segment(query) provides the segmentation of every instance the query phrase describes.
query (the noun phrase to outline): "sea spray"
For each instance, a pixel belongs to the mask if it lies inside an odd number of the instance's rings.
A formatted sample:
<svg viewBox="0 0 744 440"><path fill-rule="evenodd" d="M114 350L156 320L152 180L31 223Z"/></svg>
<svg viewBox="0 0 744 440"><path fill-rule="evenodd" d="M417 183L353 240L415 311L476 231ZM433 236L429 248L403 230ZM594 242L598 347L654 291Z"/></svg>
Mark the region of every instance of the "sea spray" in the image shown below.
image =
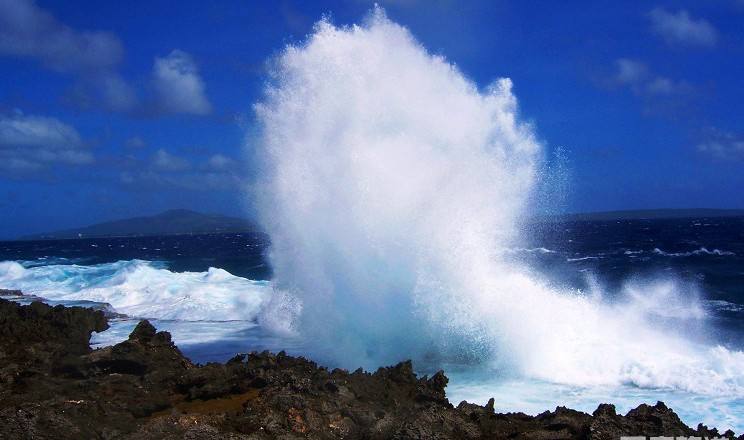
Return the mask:
<svg viewBox="0 0 744 440"><path fill-rule="evenodd" d="M519 224L540 168L541 148L530 126L519 119L510 79L499 79L482 91L443 57L429 54L405 28L391 21L377 8L362 26L336 27L324 19L302 45L289 46L275 59L264 99L255 106L260 125L259 155L263 162L257 196L263 225L272 237L271 259L276 293L261 322L304 337L309 354L334 365L375 367L411 357L421 364L479 363L503 374L582 386L634 384L638 386L682 389L702 393L744 394L744 355L721 347L701 345L685 335L686 323L703 319L693 301L686 304L694 313L675 312L680 317L675 325L656 326L648 311L664 308L648 301L668 299L668 294L642 296L645 303L639 308L632 298L610 304L597 286L591 294L556 288L542 276L507 258L499 250L519 244Z"/></svg>
<svg viewBox="0 0 744 440"><path fill-rule="evenodd" d="M323 20L305 45L288 48L277 61L272 84L257 111L262 122L265 181L261 188L263 221L273 240L271 256L277 287L300 295L304 309L299 324L304 334L343 347L350 363L370 358L388 362L425 350L440 350L423 340L446 342L448 335L428 325L440 307L455 318L447 333L470 332L480 325L470 317L472 304L458 300L461 279L489 260L492 248L514 237L516 220L532 183L535 162L540 150L529 127L516 121L516 104L509 79L498 80L483 93L443 58L429 55L403 27L388 21L378 9L366 25L340 29Z"/></svg>

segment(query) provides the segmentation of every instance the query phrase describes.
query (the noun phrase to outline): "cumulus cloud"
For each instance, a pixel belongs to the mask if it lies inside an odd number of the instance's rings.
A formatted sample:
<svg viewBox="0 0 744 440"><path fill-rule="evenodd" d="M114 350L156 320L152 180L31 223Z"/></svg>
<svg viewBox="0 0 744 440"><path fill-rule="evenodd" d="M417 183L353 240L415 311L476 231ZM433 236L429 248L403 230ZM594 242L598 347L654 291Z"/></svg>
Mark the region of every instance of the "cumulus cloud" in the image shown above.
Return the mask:
<svg viewBox="0 0 744 440"><path fill-rule="evenodd" d="M152 76L153 85L157 100L156 105L159 111L167 113L182 113L198 115L211 113L212 107L206 95L204 84L200 76L195 62L189 54L180 50L173 50L169 55L163 58L156 58L153 69Z"/></svg>
<svg viewBox="0 0 744 440"><path fill-rule="evenodd" d="M51 117L25 115L19 111L11 115L0 116L0 168L13 171L27 171L43 169L53 164L82 165L92 163L94 159L75 128Z"/></svg>
<svg viewBox="0 0 744 440"><path fill-rule="evenodd" d="M151 165L158 170L172 172L188 170L191 166L188 160L170 153L163 149L159 149L152 157Z"/></svg>
<svg viewBox="0 0 744 440"><path fill-rule="evenodd" d="M41 8L32 0L0 0L0 55L22 57L36 60L49 69L74 75L78 78L78 84L73 95L77 103L86 106L100 106L112 111L129 111L137 104L136 91L115 71L123 58L124 49L120 41L113 33L101 31L83 31L74 29L60 22L49 12Z"/></svg>
<svg viewBox="0 0 744 440"><path fill-rule="evenodd" d="M663 8L654 8L648 15L651 22L651 26L653 31L671 45L693 46L700 47L714 47L718 39L718 32L706 19L693 19L686 10L682 10L675 12L670 12Z"/></svg>
<svg viewBox="0 0 744 440"><path fill-rule="evenodd" d="M61 22L47 10L38 6L34 0L0 0L0 56L11 56L35 60L48 69L72 76L76 81L65 96L68 102L82 109L102 109L113 112L149 115L182 113L196 115L204 115L211 112L212 106L205 93L205 87L195 62L189 54L180 50L173 50L168 56L155 58L152 72L153 98L142 100L138 90L119 73L119 67L124 57L124 48L119 38L113 32L75 29Z"/></svg>
<svg viewBox="0 0 744 440"><path fill-rule="evenodd" d="M744 160L744 136L739 136L729 132L723 132L714 130L707 139L696 146L697 151L701 153L706 154L717 160L736 161Z"/></svg>

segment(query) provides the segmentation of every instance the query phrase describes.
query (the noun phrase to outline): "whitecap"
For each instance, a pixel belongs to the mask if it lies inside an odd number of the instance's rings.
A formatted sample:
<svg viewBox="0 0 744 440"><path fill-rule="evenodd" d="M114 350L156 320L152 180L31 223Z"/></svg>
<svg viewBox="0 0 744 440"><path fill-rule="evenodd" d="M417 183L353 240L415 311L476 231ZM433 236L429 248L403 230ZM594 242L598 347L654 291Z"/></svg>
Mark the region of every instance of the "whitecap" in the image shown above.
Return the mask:
<svg viewBox="0 0 744 440"><path fill-rule="evenodd" d="M210 268L205 272L173 272L164 268L162 263L139 260L131 260L90 266L76 265L50 265L24 268L20 263L10 261L0 262L0 287L20 290L27 294L34 295L52 300L84 300L110 304L116 312L134 317L199 321L256 320L263 305L271 297L272 287L268 281L255 281L233 275L222 269Z"/></svg>

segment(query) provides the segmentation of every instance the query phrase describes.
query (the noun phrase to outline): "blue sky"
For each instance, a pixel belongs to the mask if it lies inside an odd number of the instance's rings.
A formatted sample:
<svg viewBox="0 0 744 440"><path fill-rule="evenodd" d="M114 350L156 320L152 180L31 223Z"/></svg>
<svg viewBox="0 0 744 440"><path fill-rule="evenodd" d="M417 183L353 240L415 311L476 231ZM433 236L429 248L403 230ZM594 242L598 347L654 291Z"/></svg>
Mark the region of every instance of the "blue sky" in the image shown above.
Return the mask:
<svg viewBox="0 0 744 440"><path fill-rule="evenodd" d="M360 23L373 2L239 1L206 2L93 2L0 0L0 238L179 208L246 216L252 209L246 192L255 174L250 148L254 123L252 104L260 99L267 71L266 61L288 44L301 42L320 18L327 14L335 24ZM679 207L744 208L744 0L617 2L398 0L380 2L390 18L409 28L427 49L444 56L482 88L500 76L512 78L523 118L533 122L551 163L565 169L566 197L559 207L568 211Z"/></svg>

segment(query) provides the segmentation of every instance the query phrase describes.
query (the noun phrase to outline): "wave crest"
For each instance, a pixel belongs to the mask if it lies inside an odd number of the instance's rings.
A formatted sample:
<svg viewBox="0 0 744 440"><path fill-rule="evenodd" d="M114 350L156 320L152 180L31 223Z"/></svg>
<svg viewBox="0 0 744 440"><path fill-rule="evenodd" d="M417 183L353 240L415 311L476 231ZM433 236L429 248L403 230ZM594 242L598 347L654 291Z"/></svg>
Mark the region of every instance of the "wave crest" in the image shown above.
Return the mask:
<svg viewBox="0 0 744 440"><path fill-rule="evenodd" d="M271 285L264 281L254 281L235 276L222 269L210 268L205 272L172 272L153 262L138 260L132 260L88 266L74 265L54 265L27 267L12 261L0 262L0 287L21 290L25 293L53 300L84 300L110 304L116 312L139 318L152 318L168 320L207 321L255 320L264 305L271 296Z"/></svg>
<svg viewBox="0 0 744 440"><path fill-rule="evenodd" d="M684 252L666 252L658 248L654 248L653 252L659 255L669 257L685 257L705 255L720 256L733 256L737 255L733 252L716 249L710 250L705 247L700 248L692 251Z"/></svg>

